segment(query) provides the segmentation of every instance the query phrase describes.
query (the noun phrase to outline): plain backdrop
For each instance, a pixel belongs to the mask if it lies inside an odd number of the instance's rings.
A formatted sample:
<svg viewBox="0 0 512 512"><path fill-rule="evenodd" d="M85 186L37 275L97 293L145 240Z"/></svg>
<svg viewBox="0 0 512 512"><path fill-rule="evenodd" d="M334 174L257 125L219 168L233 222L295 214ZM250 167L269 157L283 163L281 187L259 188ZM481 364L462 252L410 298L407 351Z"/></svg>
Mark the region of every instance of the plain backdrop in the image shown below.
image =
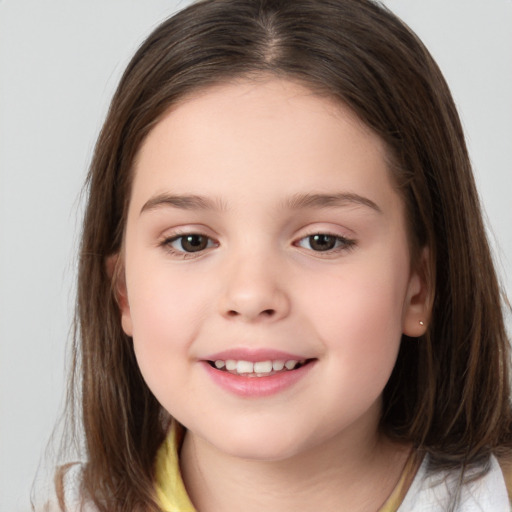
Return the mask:
<svg viewBox="0 0 512 512"><path fill-rule="evenodd" d="M121 72L140 42L160 20L189 3L166 0L0 0L0 512L29 511L29 494L36 469L62 405L65 377L65 347L68 341L74 305L75 256L81 217L80 192L95 140ZM418 33L436 58L449 83L460 110L503 284L512 295L512 0L386 0L386 4L399 15Z"/></svg>

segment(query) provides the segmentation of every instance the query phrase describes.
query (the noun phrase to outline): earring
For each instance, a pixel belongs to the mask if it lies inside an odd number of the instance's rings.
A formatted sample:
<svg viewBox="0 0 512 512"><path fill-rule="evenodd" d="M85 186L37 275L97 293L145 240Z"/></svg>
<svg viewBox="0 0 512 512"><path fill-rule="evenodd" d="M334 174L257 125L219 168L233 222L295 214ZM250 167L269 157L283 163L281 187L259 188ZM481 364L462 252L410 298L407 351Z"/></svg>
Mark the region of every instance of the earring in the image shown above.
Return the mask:
<svg viewBox="0 0 512 512"><path fill-rule="evenodd" d="M424 322L421 320L420 319L419 324L422 326L424 326Z"/></svg>

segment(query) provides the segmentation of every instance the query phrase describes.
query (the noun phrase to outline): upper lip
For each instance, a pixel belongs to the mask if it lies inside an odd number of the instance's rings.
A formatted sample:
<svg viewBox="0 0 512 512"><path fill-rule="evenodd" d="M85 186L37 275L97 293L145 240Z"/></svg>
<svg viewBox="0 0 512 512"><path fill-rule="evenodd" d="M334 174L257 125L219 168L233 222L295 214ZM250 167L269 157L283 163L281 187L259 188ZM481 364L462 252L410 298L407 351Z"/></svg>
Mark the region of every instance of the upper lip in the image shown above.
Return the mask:
<svg viewBox="0 0 512 512"><path fill-rule="evenodd" d="M273 360L271 361L279 360L286 361L290 360L303 361L310 358L306 356L273 349L261 348L232 348L209 355L203 359L209 361L223 360L221 361L232 360L242 360L252 362L264 361Z"/></svg>

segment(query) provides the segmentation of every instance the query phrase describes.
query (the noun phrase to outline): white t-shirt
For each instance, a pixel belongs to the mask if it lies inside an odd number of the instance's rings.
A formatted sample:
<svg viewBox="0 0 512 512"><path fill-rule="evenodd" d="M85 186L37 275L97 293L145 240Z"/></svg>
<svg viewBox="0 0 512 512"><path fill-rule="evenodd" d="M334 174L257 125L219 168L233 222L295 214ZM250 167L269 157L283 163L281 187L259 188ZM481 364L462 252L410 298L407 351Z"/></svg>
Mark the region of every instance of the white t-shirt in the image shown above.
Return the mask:
<svg viewBox="0 0 512 512"><path fill-rule="evenodd" d="M460 477L460 471L448 471L431 472L427 471L429 463L427 455L422 462L402 502L396 512L512 512L504 477L501 468L496 458L492 456L490 460L490 469L481 477L460 486L460 495L455 509L451 511L449 507ZM81 465L76 463L67 471L64 483L66 508L67 512L81 512L79 507L80 497L78 492L80 479ZM37 508L37 512L61 512L55 497L51 502L47 503L45 507ZM90 504L85 504L82 512L96 512L95 507ZM179 509L173 509L173 512L186 512Z"/></svg>
<svg viewBox="0 0 512 512"><path fill-rule="evenodd" d="M427 472L428 460L428 455L423 461L408 491L397 512L439 512L447 510L454 491L458 486L458 482L460 478L460 472L456 471L448 472L444 471L433 473ZM490 470L483 476L460 486L460 494L457 506L453 512L511 512L511 508L507 489L501 468L496 458L492 456L490 462Z"/></svg>

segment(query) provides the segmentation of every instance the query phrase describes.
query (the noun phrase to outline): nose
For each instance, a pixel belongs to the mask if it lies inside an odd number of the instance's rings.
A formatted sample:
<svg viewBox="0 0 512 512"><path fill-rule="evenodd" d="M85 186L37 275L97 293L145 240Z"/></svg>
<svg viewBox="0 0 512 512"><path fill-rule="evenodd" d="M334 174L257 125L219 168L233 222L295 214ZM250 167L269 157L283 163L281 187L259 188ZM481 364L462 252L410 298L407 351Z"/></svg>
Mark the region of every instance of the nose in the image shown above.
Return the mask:
<svg viewBox="0 0 512 512"><path fill-rule="evenodd" d="M285 318L290 313L290 301L289 296L281 282L282 274L279 267L263 257L260 258L253 256L229 263L225 278L222 296L220 302L220 312L226 319L235 319L247 322L254 322L275 321Z"/></svg>

